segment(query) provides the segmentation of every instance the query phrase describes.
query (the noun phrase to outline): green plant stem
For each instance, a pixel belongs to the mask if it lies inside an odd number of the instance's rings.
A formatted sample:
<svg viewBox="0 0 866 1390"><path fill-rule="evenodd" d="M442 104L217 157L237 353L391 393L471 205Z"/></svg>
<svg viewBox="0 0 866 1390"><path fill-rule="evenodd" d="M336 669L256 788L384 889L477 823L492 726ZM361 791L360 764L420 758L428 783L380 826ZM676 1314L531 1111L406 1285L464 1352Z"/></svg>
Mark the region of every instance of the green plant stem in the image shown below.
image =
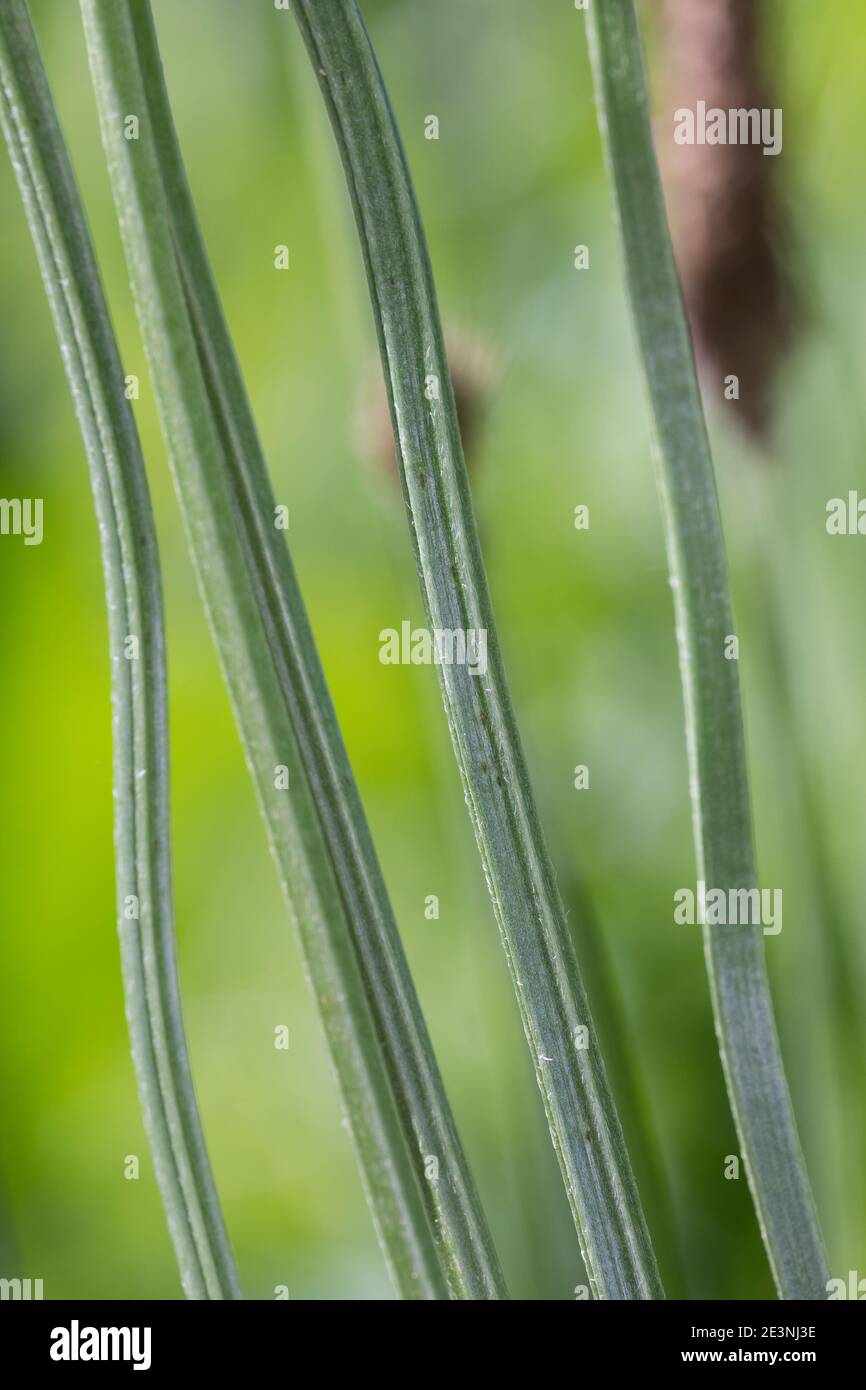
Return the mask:
<svg viewBox="0 0 866 1390"><path fill-rule="evenodd" d="M269 478L205 252L175 135L148 4L82 3L104 135L122 226L127 208L141 208L141 228L125 225L125 239L138 308L180 497L211 623L290 909L296 922L351 1124L369 1199L395 1283L405 1297L504 1297L501 1275L439 1076L284 539L274 528L275 508ZM147 112L147 130L131 153L120 133L120 112ZM273 792L274 763L289 765L292 794ZM221 533L216 550L199 533L203 517ZM439 1162L439 1178L427 1182L423 1169L431 1156Z"/></svg>
<svg viewBox="0 0 866 1390"><path fill-rule="evenodd" d="M159 143L178 258L199 343L202 366L220 428L226 464L237 499L237 514L249 565L263 594L269 641L339 888L347 926L356 947L408 1144L423 1162L436 1157L440 1176L421 1185L454 1297L477 1299L507 1297L497 1257L460 1142L412 979L284 536L270 522L276 509L268 471L202 238L174 126L149 2L132 9L141 67L156 139Z"/></svg>
<svg viewBox="0 0 866 1390"><path fill-rule="evenodd" d="M353 0L295 0L294 10L324 94L350 190L367 271L423 595L431 628L487 631L488 673L474 677L465 665L438 666L447 716L466 796L559 1160L594 1292L605 1298L654 1298L663 1293L550 862L540 830L505 681L477 536L427 249L394 118L360 13Z"/></svg>
<svg viewBox="0 0 866 1390"><path fill-rule="evenodd" d="M123 373L82 207L24 0L0 0L0 116L38 257L85 446L99 526L109 620L114 738L115 835L119 930L127 1017L140 1099L156 1173L186 1295L194 1299L234 1299L241 1294L201 1129L184 1033L175 957L170 847L169 775L165 649L159 556L144 466L132 413L123 391Z"/></svg>
<svg viewBox="0 0 866 1390"><path fill-rule="evenodd" d="M715 481L690 342L672 251L653 146L639 31L633 0L594 0L587 18L598 111L613 185L630 296L650 402L683 684L698 878L710 890L749 889L757 885L737 664L725 656L726 637L734 633ZM705 948L722 1064L758 1219L780 1296L787 1299L825 1299L827 1265L796 1128L775 1026L760 927L705 927Z"/></svg>

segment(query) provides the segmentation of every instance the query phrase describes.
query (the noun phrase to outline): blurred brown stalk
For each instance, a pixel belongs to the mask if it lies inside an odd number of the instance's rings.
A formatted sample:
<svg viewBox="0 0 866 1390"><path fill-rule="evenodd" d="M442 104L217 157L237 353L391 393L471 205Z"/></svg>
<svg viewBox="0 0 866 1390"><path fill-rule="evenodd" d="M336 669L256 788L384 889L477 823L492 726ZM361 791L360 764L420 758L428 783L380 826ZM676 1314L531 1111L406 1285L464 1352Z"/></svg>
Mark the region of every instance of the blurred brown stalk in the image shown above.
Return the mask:
<svg viewBox="0 0 866 1390"><path fill-rule="evenodd" d="M773 389L777 370L797 326L794 299L786 271L784 250L790 235L778 190L780 159L765 156L759 144L676 144L673 137L675 111L705 102L707 109L772 109L780 105L764 60L767 7L762 0L659 0L662 19L662 100L657 139L676 256L705 391L723 399L725 377L739 377L739 400L730 401L742 425L757 442L765 442L770 432Z"/></svg>

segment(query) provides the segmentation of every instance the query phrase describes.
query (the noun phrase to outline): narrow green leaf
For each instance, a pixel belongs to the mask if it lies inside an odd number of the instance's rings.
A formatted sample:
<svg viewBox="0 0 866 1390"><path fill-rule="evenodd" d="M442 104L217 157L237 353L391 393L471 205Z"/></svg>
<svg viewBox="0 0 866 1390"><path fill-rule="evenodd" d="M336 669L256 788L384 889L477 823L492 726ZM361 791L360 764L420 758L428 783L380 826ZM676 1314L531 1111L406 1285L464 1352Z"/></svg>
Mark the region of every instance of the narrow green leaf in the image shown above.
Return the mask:
<svg viewBox="0 0 866 1390"><path fill-rule="evenodd" d="M624 1299L664 1297L550 861L538 822L502 666L476 530L426 244L396 125L370 43L355 0L295 0L294 10L325 98L350 190L366 266L423 594L431 629L483 633L487 644L487 673L476 675L460 664L438 666L445 707L466 796L561 1168L593 1288L599 1297Z"/></svg>
<svg viewBox="0 0 866 1390"><path fill-rule="evenodd" d="M639 31L633 0L593 0L587 19L599 117L611 173L630 294L652 415L684 694L698 878L710 890L750 889L757 885L737 664L725 656L726 640L734 631L715 481L690 342L671 246L653 146ZM721 1057L750 1187L779 1294L786 1299L826 1299L827 1265L794 1120L772 1009L760 927L705 927L705 947Z"/></svg>
<svg viewBox="0 0 866 1390"><path fill-rule="evenodd" d="M214 1185L197 1108L184 1033L175 958L170 848L169 778L165 649L159 556L144 466L131 409L124 395L124 377L82 207L24 0L0 0L0 117L40 263L85 446L99 525L109 618L114 732L115 835L119 926L126 1009L141 1104L165 1210L187 1297L198 1299L240 1298L239 1284Z"/></svg>
<svg viewBox="0 0 866 1390"><path fill-rule="evenodd" d="M274 528L275 503L267 467L200 231L173 122L149 3L142 3L132 13L149 110L159 148L177 251L204 372L222 439L226 465L237 499L237 516L251 572L257 574L271 648L338 883L349 930L355 944L408 1139L423 1161L436 1158L440 1177L423 1185L455 1297L477 1298L506 1296L502 1277L437 1066L310 626L284 534Z"/></svg>
<svg viewBox="0 0 866 1390"><path fill-rule="evenodd" d="M202 241L173 126L149 5L82 1L106 147L139 311L182 506L209 614L290 909L295 918L349 1116L374 1217L398 1288L406 1297L504 1297L498 1265L442 1086L283 535L275 529L275 505L265 463ZM146 115L136 148L125 150L119 120L123 112ZM290 767L291 795L273 792L274 759ZM217 554L209 550L198 529L204 517L220 531ZM238 612L249 648L246 656L230 620ZM439 1180L426 1181L423 1167L431 1157L439 1162ZM142 210L138 226L126 220L130 207Z"/></svg>

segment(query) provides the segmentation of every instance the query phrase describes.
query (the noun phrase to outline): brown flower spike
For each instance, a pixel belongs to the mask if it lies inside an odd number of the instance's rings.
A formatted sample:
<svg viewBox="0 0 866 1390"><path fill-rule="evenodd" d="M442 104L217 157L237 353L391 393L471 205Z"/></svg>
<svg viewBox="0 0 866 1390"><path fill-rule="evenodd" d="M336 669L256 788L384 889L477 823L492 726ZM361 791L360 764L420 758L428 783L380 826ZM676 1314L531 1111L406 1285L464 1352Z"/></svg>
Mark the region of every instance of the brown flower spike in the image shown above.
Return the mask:
<svg viewBox="0 0 866 1390"><path fill-rule="evenodd" d="M789 231L778 191L780 159L766 156L760 144L676 144L674 112L704 102L707 110L767 110L777 106L762 61L762 25L767 13L762 0L661 0L662 18L663 103L656 133L675 251L704 388L717 398L724 398L725 378L737 376L739 397L730 401L741 423L758 443L767 442L771 426L773 389L776 373L797 326L794 299L783 261Z"/></svg>

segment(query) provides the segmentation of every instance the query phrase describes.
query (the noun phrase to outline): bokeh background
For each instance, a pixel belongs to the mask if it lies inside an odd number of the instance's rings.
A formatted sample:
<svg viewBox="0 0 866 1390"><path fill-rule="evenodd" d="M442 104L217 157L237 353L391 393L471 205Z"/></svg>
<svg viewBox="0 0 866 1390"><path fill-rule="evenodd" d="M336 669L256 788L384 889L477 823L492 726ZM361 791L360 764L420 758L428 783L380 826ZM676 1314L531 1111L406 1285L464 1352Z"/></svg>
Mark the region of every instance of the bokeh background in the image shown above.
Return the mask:
<svg viewBox="0 0 866 1390"><path fill-rule="evenodd" d="M397 113L423 211L446 325L486 366L487 410L470 448L473 483L497 617L538 801L567 902L669 1294L681 1297L773 1297L745 1181L724 1179L725 1156L738 1152L716 1052L699 929L672 924L673 891L695 883L682 714L670 597L644 408L596 132L582 21L569 0L365 0L364 7ZM423 619L399 491L386 463L371 460L358 409L376 366L373 331L341 173L293 20L266 0L156 0L155 12L189 174L280 500L291 507L290 543L432 1036L514 1296L568 1300L584 1278L452 759L433 669L379 663L379 630ZM866 10L854 0L774 7L763 60L786 120L777 180L792 233L788 257L804 310L796 346L779 368L773 443L759 450L724 406L710 413L737 619L762 884L784 890L784 931L766 942L783 1047L834 1276L866 1268L864 825L866 540L826 535L826 501L864 485L866 320L863 54ZM44 1279L45 1298L177 1298L180 1289L140 1119L124 1022L114 915L108 659L101 572L86 467L18 194L5 155L0 161L0 493L45 498L44 544L0 537L0 783L5 821L0 843L0 1274ZM142 376L136 411L148 461L165 573L169 638L175 870L180 969L194 1071L218 1185L247 1297L391 1298L390 1291L193 581L137 332L103 160L76 4L37 0L31 6L90 217L127 370ZM664 91L665 58L656 5L644 4L654 91ZM574 271L574 244L590 246L590 270ZM290 246L290 270L273 269L275 244ZM289 1025L290 1051L274 1050L273 1028ZM590 506L590 530L574 530L574 506ZM575 765L589 765L590 789L574 791ZM141 1179L124 1179L126 1155L141 1157ZM426 895L440 896L440 920L424 919ZM440 117L440 140L424 139L426 115Z"/></svg>

